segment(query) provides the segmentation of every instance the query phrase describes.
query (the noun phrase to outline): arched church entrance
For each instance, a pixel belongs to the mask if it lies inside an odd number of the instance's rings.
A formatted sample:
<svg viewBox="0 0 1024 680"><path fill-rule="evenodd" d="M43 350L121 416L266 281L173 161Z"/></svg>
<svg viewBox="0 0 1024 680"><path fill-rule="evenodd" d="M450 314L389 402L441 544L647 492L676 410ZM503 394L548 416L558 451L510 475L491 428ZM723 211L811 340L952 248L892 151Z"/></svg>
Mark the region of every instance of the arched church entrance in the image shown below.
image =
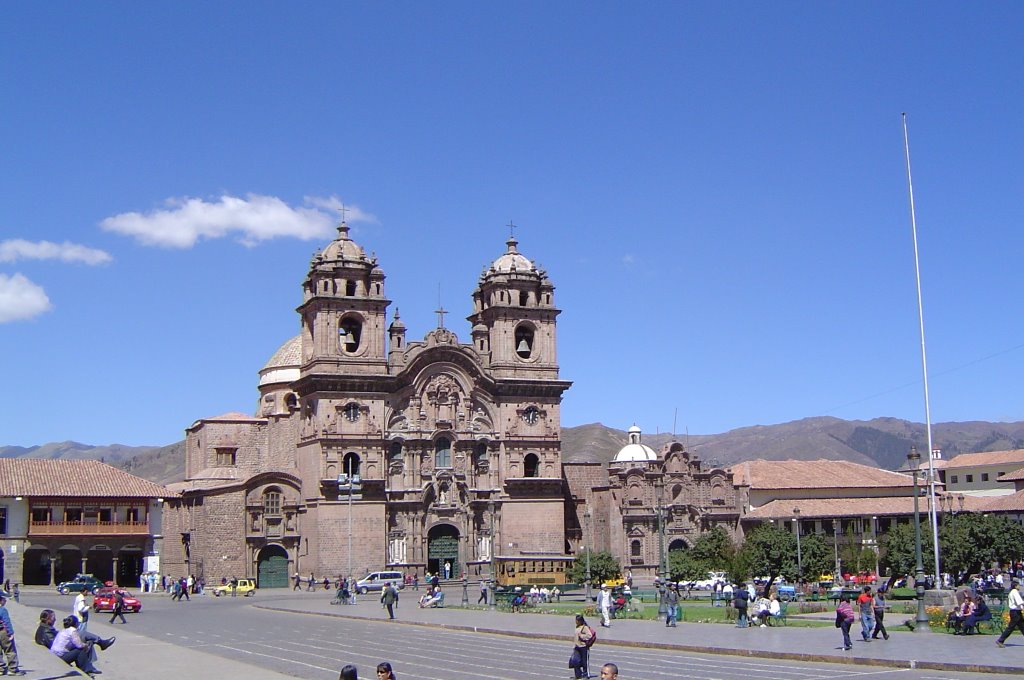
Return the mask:
<svg viewBox="0 0 1024 680"><path fill-rule="evenodd" d="M143 570L143 556L141 548L130 546L120 550L117 556L118 558L116 581L117 585L122 586L139 587L140 577Z"/></svg>
<svg viewBox="0 0 1024 680"><path fill-rule="evenodd" d="M428 531L428 551L427 570L434 574L439 574L441 578L450 579L457 579L462 577L462 569L459 557L459 533L457 528L449 524L439 524Z"/></svg>
<svg viewBox="0 0 1024 680"><path fill-rule="evenodd" d="M49 552L46 548L35 546L27 549L24 554L23 563L22 583L26 585L51 585L51 560Z"/></svg>
<svg viewBox="0 0 1024 680"><path fill-rule="evenodd" d="M669 545L668 550L669 552L676 551L684 551L689 549L689 547L685 540L680 538L672 540Z"/></svg>
<svg viewBox="0 0 1024 680"><path fill-rule="evenodd" d="M277 545L263 547L259 552L257 569L258 579L257 584L259 588L283 588L289 586L289 579L288 558L286 550L282 547Z"/></svg>

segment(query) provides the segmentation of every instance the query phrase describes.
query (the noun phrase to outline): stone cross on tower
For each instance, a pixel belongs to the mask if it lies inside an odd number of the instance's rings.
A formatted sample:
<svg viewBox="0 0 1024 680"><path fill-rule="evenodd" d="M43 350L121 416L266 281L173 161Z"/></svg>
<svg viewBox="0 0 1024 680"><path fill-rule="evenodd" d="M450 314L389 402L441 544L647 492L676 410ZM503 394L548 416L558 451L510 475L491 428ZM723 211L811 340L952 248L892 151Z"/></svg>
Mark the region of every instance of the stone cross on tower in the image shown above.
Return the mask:
<svg viewBox="0 0 1024 680"><path fill-rule="evenodd" d="M438 316L438 328L445 328L444 323L444 316L449 312L443 308L442 304L435 312Z"/></svg>

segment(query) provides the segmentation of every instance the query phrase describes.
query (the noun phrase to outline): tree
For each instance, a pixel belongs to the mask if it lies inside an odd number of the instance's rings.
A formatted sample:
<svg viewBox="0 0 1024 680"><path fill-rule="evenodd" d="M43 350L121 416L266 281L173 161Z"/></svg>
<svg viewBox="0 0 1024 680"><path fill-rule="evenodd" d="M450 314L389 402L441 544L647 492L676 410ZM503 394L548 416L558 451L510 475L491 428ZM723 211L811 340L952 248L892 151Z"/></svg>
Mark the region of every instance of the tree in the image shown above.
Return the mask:
<svg viewBox="0 0 1024 680"><path fill-rule="evenodd" d="M692 548L682 550L673 550L668 552L668 571L669 579L673 581L695 581L707 578L708 569L706 563L695 556Z"/></svg>
<svg viewBox="0 0 1024 680"><path fill-rule="evenodd" d="M821 574L832 571L834 567L834 559L832 546L827 543L821 534L814 533L801 537L800 556L803 569L801 577L806 582L817 582Z"/></svg>
<svg viewBox="0 0 1024 680"><path fill-rule="evenodd" d="M591 552L588 548L580 552L567 572L567 578L573 583L586 584L587 564L587 553L590 552L590 564L591 584L599 584L606 581L621 577L621 568L618 562L610 552L606 551Z"/></svg>
<svg viewBox="0 0 1024 680"><path fill-rule="evenodd" d="M882 540L883 556L881 561L883 565L891 571L888 587L892 586L896 579L905 575L912 575L916 569L915 534L913 522L908 523L901 523L893 526ZM931 528L923 521L921 525L922 561L927 573L927 565L934 563L934 554Z"/></svg>
<svg viewBox="0 0 1024 680"><path fill-rule="evenodd" d="M748 555L754 576L764 576L768 579L764 590L769 590L773 582L780 576L793 580L797 577L797 550L796 537L792 532L773 525L762 525L749 534L741 551Z"/></svg>
<svg viewBox="0 0 1024 680"><path fill-rule="evenodd" d="M694 558L702 563L707 571L717 571L724 570L730 557L737 550L726 531L720 525L716 527L698 537L690 551ZM705 578L706 574L700 577Z"/></svg>
<svg viewBox="0 0 1024 680"><path fill-rule="evenodd" d="M940 529L940 540L942 569L955 575L958 583L988 568L995 562L1004 563L1019 560L1024 554L1024 528L1003 517L987 516L975 513L961 513L944 520Z"/></svg>

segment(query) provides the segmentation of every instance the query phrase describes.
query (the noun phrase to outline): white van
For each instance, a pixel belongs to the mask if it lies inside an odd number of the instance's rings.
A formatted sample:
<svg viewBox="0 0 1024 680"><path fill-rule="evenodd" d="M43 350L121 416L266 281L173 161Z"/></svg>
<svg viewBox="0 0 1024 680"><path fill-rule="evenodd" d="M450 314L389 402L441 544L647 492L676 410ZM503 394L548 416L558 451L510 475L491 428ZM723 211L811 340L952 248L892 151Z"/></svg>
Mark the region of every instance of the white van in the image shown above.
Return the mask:
<svg viewBox="0 0 1024 680"><path fill-rule="evenodd" d="M370 591L381 591L386 583L390 582L398 588L404 588L404 576L402 572L398 571L379 571L369 573L356 583L356 591L361 594L365 594Z"/></svg>

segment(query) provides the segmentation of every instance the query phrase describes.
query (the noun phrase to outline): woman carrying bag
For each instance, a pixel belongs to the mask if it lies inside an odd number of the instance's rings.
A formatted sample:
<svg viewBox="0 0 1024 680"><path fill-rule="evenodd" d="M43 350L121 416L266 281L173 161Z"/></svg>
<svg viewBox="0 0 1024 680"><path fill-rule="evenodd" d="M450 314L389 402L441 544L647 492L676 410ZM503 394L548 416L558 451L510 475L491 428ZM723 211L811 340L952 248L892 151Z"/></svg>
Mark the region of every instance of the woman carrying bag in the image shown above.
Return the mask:
<svg viewBox="0 0 1024 680"><path fill-rule="evenodd" d="M589 651L596 640L596 633L586 622L582 615L577 614L575 618L576 628L574 642L574 649L569 661L569 667L573 669L575 678L589 678Z"/></svg>

